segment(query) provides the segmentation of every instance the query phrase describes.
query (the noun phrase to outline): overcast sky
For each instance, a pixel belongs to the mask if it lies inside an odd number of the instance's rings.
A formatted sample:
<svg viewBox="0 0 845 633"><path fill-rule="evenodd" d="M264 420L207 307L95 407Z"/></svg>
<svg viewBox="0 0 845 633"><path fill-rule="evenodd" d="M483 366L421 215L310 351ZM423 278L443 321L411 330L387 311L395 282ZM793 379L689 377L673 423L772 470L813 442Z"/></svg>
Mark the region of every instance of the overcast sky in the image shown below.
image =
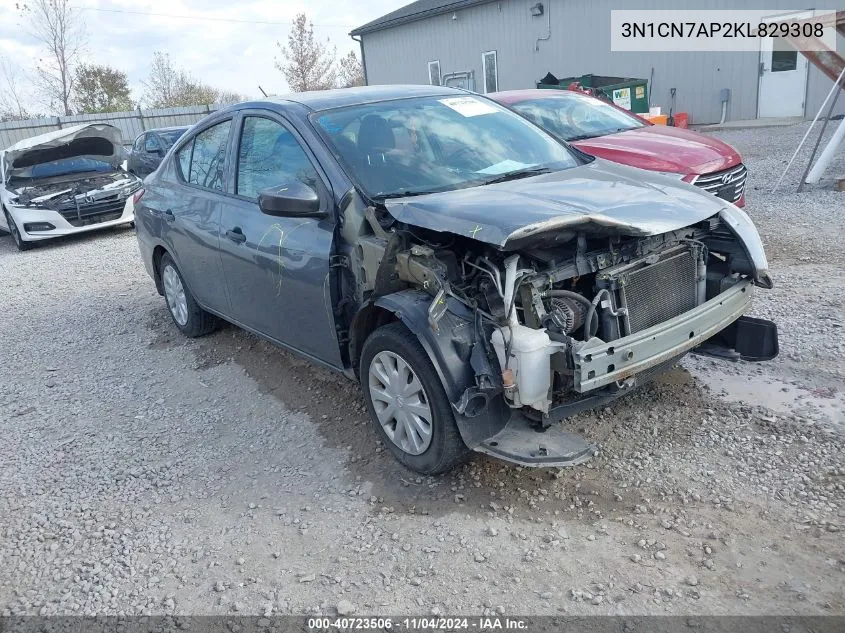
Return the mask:
<svg viewBox="0 0 845 633"><path fill-rule="evenodd" d="M233 0L72 0L84 20L88 43L85 57L87 61L111 65L126 72L136 100L140 98L143 90L141 82L146 76L154 50L167 51L175 63L181 65L205 83L252 96L260 96L258 85L270 94L285 92L287 88L283 76L274 66L274 59L280 55L276 42L286 43L292 19L298 12L305 12L315 26L315 34L322 40L329 38L341 56L351 49L359 53L358 44L348 36L350 30L410 2L406 0L312 0L308 2ZM40 46L27 32L27 26L15 7L16 0L0 0L0 56L15 64L24 75L42 53ZM271 22L275 24L238 23L225 20ZM32 109L44 111L44 105Z"/></svg>

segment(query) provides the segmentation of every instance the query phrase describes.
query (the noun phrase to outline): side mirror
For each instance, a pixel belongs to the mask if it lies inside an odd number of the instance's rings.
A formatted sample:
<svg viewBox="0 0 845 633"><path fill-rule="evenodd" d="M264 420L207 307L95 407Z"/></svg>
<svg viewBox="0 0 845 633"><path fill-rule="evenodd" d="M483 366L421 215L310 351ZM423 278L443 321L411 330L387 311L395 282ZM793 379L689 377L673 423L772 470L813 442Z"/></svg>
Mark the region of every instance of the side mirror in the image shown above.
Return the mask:
<svg viewBox="0 0 845 633"><path fill-rule="evenodd" d="M299 181L294 181L282 185L265 189L259 193L258 202L260 208L263 213L271 216L284 217L310 217L321 218L327 215L324 211L320 211L320 201L316 192L310 187Z"/></svg>
<svg viewBox="0 0 845 633"><path fill-rule="evenodd" d="M151 150L149 150L149 153L155 155L159 157L163 157L164 155L164 151L160 148L155 148Z"/></svg>

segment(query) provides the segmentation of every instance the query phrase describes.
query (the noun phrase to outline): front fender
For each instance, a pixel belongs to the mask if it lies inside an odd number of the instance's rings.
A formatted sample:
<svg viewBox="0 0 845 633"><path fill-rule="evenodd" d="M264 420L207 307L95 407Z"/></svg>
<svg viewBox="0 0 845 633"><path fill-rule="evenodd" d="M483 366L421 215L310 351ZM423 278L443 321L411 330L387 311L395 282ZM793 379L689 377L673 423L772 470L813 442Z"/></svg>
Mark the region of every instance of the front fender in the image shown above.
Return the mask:
<svg viewBox="0 0 845 633"><path fill-rule="evenodd" d="M475 340L473 313L464 305L451 297L447 298L447 310L438 324L438 332L433 332L428 321L428 310L433 297L423 292L415 290L405 290L380 297L375 301L375 305L392 312L417 338L429 356L440 379L449 400L453 406L453 412L464 443L471 448L478 446L482 441L493 436L504 428L508 421L510 413L501 397L494 398L480 415L469 417L457 412L456 406L467 389L475 386L475 375L470 362L470 357Z"/></svg>

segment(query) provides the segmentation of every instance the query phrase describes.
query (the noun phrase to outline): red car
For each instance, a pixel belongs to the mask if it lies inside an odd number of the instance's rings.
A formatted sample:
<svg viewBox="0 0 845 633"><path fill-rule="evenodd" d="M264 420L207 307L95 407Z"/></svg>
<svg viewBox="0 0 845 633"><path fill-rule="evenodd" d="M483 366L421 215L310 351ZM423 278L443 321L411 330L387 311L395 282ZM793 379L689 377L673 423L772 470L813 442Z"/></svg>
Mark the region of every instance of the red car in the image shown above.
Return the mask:
<svg viewBox="0 0 845 633"><path fill-rule="evenodd" d="M738 152L731 146L717 139L685 129L656 125L612 104L580 92L565 90L538 90L507 91L489 94L490 98L513 109L550 133L589 154L622 164L671 175L702 188L741 207L745 205L744 193L747 171Z"/></svg>

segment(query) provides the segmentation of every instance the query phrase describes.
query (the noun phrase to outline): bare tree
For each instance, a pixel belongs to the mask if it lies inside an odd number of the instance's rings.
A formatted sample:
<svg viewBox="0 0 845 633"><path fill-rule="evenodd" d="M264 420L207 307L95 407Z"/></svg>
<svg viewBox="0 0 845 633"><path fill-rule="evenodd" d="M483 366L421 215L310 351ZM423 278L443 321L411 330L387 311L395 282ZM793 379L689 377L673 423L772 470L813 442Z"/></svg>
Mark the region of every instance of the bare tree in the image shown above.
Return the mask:
<svg viewBox="0 0 845 633"><path fill-rule="evenodd" d="M244 96L232 91L221 90L200 82L194 78L185 70L176 66L172 63L168 53L161 51L155 51L148 79L142 83L145 89L144 102L151 107L175 107L221 103L230 103L245 100Z"/></svg>
<svg viewBox="0 0 845 633"><path fill-rule="evenodd" d="M216 89L216 98L215 103L224 104L236 103L248 100L248 96L236 92L219 89Z"/></svg>
<svg viewBox="0 0 845 633"><path fill-rule="evenodd" d="M7 59L0 57L0 121L21 120L32 118L25 105L28 97L19 73L19 68Z"/></svg>
<svg viewBox="0 0 845 633"><path fill-rule="evenodd" d="M187 80L186 73L175 68L172 64L168 53L161 51L154 51L149 75L147 80L142 82L145 89L144 100L150 107L173 107L177 99L176 95L180 92L182 86Z"/></svg>
<svg viewBox="0 0 845 633"><path fill-rule="evenodd" d="M312 90L322 90L336 87L336 73L335 65L336 49L316 40L314 36L313 23L309 22L305 14L300 12L295 18L286 47L277 42L283 60L275 59L275 65L283 74L291 90L298 92Z"/></svg>
<svg viewBox="0 0 845 633"><path fill-rule="evenodd" d="M339 59L338 82L338 86L344 88L359 86L363 86L365 83L363 66L353 51L349 51L347 55Z"/></svg>
<svg viewBox="0 0 845 633"><path fill-rule="evenodd" d="M37 67L37 80L39 92L45 97L45 105L60 109L64 115L72 115L72 102L74 83L74 70L77 58L85 47L86 38L84 25L77 10L71 5L70 0L28 0L27 4L18 5L19 10L27 15L31 33L46 49L45 57L39 59Z"/></svg>

